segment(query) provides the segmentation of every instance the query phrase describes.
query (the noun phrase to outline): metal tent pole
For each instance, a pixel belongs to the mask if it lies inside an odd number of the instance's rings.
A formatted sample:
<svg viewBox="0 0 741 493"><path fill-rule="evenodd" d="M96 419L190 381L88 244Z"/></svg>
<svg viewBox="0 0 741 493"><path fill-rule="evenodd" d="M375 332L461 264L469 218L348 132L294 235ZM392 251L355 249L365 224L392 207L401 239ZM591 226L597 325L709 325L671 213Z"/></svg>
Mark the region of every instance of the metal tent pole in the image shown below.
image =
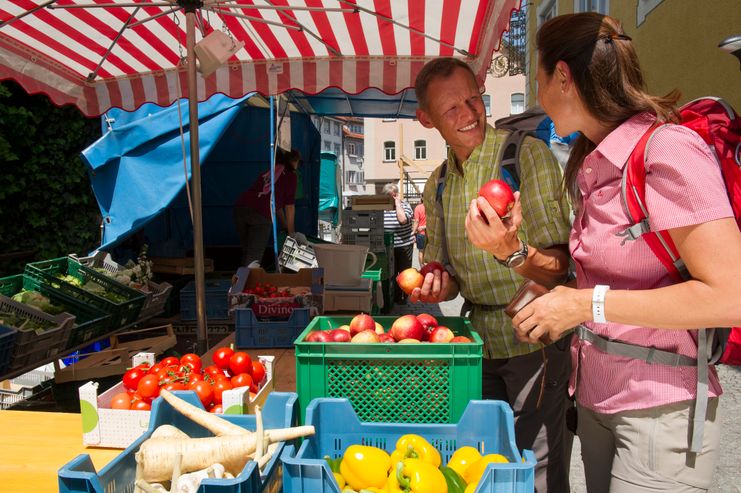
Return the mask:
<svg viewBox="0 0 741 493"><path fill-rule="evenodd" d="M195 283L197 326L197 332L196 351L198 355L203 354L208 350L205 302L205 276L203 242L202 215L201 185L199 149L198 107L195 48L195 6L185 6L186 26L187 69L190 144L193 215Z"/></svg>

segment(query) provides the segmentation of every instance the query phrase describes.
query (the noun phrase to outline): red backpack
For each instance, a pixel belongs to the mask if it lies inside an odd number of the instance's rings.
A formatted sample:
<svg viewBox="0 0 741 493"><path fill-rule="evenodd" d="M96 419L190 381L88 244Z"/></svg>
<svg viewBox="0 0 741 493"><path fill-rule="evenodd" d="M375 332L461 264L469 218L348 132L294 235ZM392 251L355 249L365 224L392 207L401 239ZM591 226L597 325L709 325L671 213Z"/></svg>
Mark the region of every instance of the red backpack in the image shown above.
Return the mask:
<svg viewBox="0 0 741 493"><path fill-rule="evenodd" d="M722 99L706 97L692 101L680 109L681 125L691 129L700 135L714 153L719 163L726 188L736 221L741 229L741 119L730 105ZM633 224L622 233L626 240L643 239L677 282L681 282L688 279L689 275L668 232L669 231L651 231L648 224L648 213L645 203L645 180L646 176L645 159L646 146L657 126L652 126L637 144L624 169L622 180L622 198L624 207ZM712 329L713 339L708 341L710 352L708 359L710 363L721 363L733 365L741 365L741 326L728 329Z"/></svg>

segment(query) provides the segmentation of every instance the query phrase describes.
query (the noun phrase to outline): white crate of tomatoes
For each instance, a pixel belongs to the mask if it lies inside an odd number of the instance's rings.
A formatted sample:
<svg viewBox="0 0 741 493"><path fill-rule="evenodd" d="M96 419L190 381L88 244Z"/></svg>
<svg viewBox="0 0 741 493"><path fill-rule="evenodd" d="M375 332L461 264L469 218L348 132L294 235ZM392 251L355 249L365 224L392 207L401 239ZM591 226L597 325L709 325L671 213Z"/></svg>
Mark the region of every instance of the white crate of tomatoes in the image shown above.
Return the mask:
<svg viewBox="0 0 741 493"><path fill-rule="evenodd" d="M213 356L214 364L203 368L200 357L194 354L186 354L179 358L171 356L155 362L154 353L138 353L132 359L132 367L123 376L121 382L98 396L98 382L89 382L79 388L80 405L83 428L83 445L99 447L126 448L148 429L152 400L158 397L160 389L177 390L194 390L206 410L215 413L238 414L254 414L254 405L262 406L269 393L274 389L273 376L274 356L260 356L253 361L247 353L225 347L216 349Z"/></svg>

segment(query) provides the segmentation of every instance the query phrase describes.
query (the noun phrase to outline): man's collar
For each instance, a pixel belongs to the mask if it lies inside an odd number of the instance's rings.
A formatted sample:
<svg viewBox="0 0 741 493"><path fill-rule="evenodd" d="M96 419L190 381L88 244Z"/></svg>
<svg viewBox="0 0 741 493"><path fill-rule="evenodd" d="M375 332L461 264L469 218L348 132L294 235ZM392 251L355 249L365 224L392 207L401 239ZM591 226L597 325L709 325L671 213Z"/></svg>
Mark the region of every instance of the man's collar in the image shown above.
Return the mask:
<svg viewBox="0 0 741 493"><path fill-rule="evenodd" d="M484 140L481 144L474 148L469 157L460 164L451 147L448 153L448 168L457 174L461 174L463 164L469 162L476 162L479 158L484 148L490 147L490 140L496 140L496 132L494 128L487 123L486 125L485 136Z"/></svg>
<svg viewBox="0 0 741 493"><path fill-rule="evenodd" d="M600 143L595 150L603 156L617 168L622 169L625 165L633 150L641 138L655 121L656 117L652 113L645 112L634 115L624 122L613 131L604 139Z"/></svg>

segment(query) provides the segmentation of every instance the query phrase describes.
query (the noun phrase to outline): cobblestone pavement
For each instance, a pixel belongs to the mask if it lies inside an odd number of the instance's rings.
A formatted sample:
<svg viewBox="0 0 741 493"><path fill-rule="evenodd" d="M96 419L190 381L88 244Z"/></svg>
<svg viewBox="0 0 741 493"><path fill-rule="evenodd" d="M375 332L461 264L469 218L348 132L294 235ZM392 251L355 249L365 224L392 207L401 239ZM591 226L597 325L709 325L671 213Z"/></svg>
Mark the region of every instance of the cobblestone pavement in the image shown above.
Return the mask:
<svg viewBox="0 0 741 493"><path fill-rule="evenodd" d="M741 368L720 365L718 371L724 391L720 401L719 412L722 425L721 453L714 480L708 493L741 493ZM433 315L458 316L464 300L460 296L454 300L440 304L408 303L404 305L395 305L390 313L396 315L411 313L429 313ZM574 441L571 468L571 493L587 493L586 489L579 442L577 437ZM417 267L416 250L414 265Z"/></svg>

